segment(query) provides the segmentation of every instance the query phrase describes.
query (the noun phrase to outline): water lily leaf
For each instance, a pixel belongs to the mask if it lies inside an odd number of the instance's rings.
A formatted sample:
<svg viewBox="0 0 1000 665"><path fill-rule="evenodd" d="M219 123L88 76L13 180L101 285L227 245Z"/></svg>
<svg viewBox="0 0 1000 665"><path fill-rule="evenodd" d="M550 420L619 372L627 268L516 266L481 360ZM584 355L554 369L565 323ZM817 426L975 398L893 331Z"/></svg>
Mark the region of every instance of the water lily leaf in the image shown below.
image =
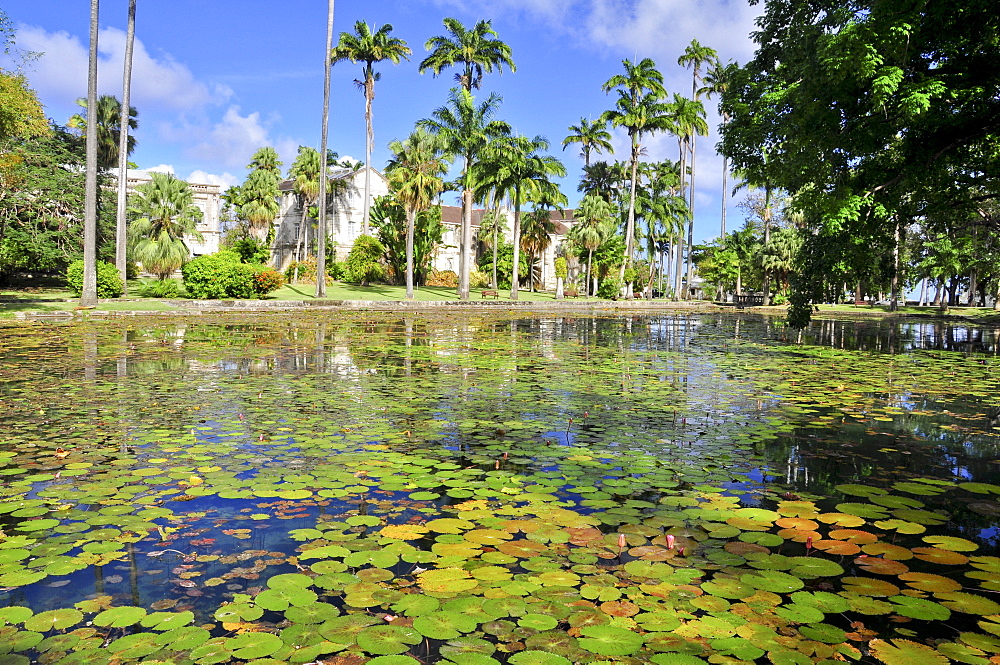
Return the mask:
<svg viewBox="0 0 1000 665"><path fill-rule="evenodd" d="M844 574L844 568L834 561L817 557L789 557L787 562L791 565L788 569L789 574L805 579L812 579L822 577L838 576Z"/></svg>
<svg viewBox="0 0 1000 665"><path fill-rule="evenodd" d="M775 614L791 622L807 624L823 622L825 616L824 612L812 605L792 603L792 604L780 607L775 610Z"/></svg>
<svg viewBox="0 0 1000 665"><path fill-rule="evenodd" d="M248 660L262 658L270 655L282 648L283 643L280 637L271 633L251 632L229 638L224 642L225 646L235 657Z"/></svg>
<svg viewBox="0 0 1000 665"><path fill-rule="evenodd" d="M403 655L382 655L367 661L366 665L422 665L421 661L409 656Z"/></svg>
<svg viewBox="0 0 1000 665"><path fill-rule="evenodd" d="M418 540L424 537L429 530L425 526L416 524L404 524L400 525L385 525L379 532L380 536L397 540Z"/></svg>
<svg viewBox="0 0 1000 665"><path fill-rule="evenodd" d="M320 624L339 615L340 613L336 606L326 603L312 603L304 606L297 606L289 607L284 613L287 620L297 624Z"/></svg>
<svg viewBox="0 0 1000 665"><path fill-rule="evenodd" d="M633 654L641 649L644 641L642 636L629 630L609 625L599 625L597 626L585 626L579 629L582 636L577 641L580 647L595 654L607 656L620 656Z"/></svg>
<svg viewBox="0 0 1000 665"><path fill-rule="evenodd" d="M893 511L893 516L900 520L927 526L934 526L942 524L948 520L947 516L932 511L913 509L900 509Z"/></svg>
<svg viewBox="0 0 1000 665"><path fill-rule="evenodd" d="M733 600L746 598L753 595L756 591L755 587L734 578L725 578L717 577L712 580L705 582L701 585L702 590L710 594L724 598Z"/></svg>
<svg viewBox="0 0 1000 665"><path fill-rule="evenodd" d="M348 645L356 643L357 635L367 627L382 623L382 620L374 616L363 614L356 614L336 617L325 622L320 627L320 634L326 639L334 643Z"/></svg>
<svg viewBox="0 0 1000 665"><path fill-rule="evenodd" d="M53 629L60 630L64 630L79 623L83 620L83 613L75 609L58 609L43 612L29 617L24 620L24 627L28 630L43 633Z"/></svg>
<svg viewBox="0 0 1000 665"><path fill-rule="evenodd" d="M828 644L837 644L843 642L847 639L846 634L843 630L829 624L820 623L804 626L800 626L799 631L804 637Z"/></svg>
<svg viewBox="0 0 1000 665"><path fill-rule="evenodd" d="M930 544L935 547L954 552L969 552L977 550L979 546L975 543L966 539L952 536L931 535L923 537L923 541Z"/></svg>
<svg viewBox="0 0 1000 665"><path fill-rule="evenodd" d="M774 570L763 570L758 573L752 574L745 574L740 577L740 581L757 589L786 593L801 589L804 585L803 581L799 578L783 572Z"/></svg>
<svg viewBox="0 0 1000 665"><path fill-rule="evenodd" d="M467 520L455 518L439 518L428 522L422 525L432 532L451 534L459 534L466 530L474 528L475 525Z"/></svg>
<svg viewBox="0 0 1000 665"><path fill-rule="evenodd" d="M469 590L478 586L478 581L472 577L468 571L457 568L442 568L426 571L418 575L418 583L423 590L431 592L447 592L451 593Z"/></svg>
<svg viewBox="0 0 1000 665"><path fill-rule="evenodd" d="M364 550L351 553L344 558L344 563L352 567L359 567L365 565L370 565L379 568L390 568L394 566L399 562L399 558L397 554L393 552L385 550Z"/></svg>
<svg viewBox="0 0 1000 665"><path fill-rule="evenodd" d="M828 592L819 591L813 592L799 591L791 594L791 598L795 604L814 607L824 613L840 613L848 611L850 604L844 597Z"/></svg>
<svg viewBox="0 0 1000 665"><path fill-rule="evenodd" d="M285 611L291 606L304 607L316 602L318 598L317 594L309 589L292 586L276 589L266 589L258 594L254 599L255 605L266 610L279 611Z"/></svg>
<svg viewBox="0 0 1000 665"><path fill-rule="evenodd" d="M548 546L542 543L526 539L524 540L515 540L499 543L495 548L505 554L520 558L529 558L537 556L548 550Z"/></svg>
<svg viewBox="0 0 1000 665"><path fill-rule="evenodd" d="M538 650L526 650L515 654L510 657L507 662L517 665L569 665L573 662L563 656Z"/></svg>
<svg viewBox="0 0 1000 665"><path fill-rule="evenodd" d="M401 654L409 650L412 645L420 643L423 639L420 633L412 628L390 625L377 625L363 629L357 636L357 644L368 653L379 655Z"/></svg>
<svg viewBox="0 0 1000 665"><path fill-rule="evenodd" d="M437 611L415 617L413 621L413 626L421 635L433 639L446 640L458 637L462 634L474 631L478 625L475 620L457 612Z"/></svg>
<svg viewBox="0 0 1000 665"><path fill-rule="evenodd" d="M837 491L853 496L868 497L886 494L889 492L883 488L854 484L842 484L834 487Z"/></svg>
<svg viewBox="0 0 1000 665"><path fill-rule="evenodd" d="M893 489L904 492L917 495L930 496L938 495L944 491L943 488L918 482L913 482L901 481L893 484Z"/></svg>
<svg viewBox="0 0 1000 665"><path fill-rule="evenodd" d="M313 582L312 578L306 575L299 573L285 573L270 577L267 582L267 586L272 589L279 589L295 587L300 588L305 588L311 586Z"/></svg>
<svg viewBox="0 0 1000 665"><path fill-rule="evenodd" d="M186 626L194 620L195 616L193 612L189 611L181 612L156 612L143 617L140 622L143 627L152 628L159 631L165 631Z"/></svg>
<svg viewBox="0 0 1000 665"><path fill-rule="evenodd" d="M858 565L861 569L869 573L876 574L897 576L910 571L907 565L895 560L887 558L882 558L866 555L862 555L855 559L854 563Z"/></svg>
<svg viewBox="0 0 1000 665"><path fill-rule="evenodd" d="M964 483L959 483L958 487L977 494L1000 494L1000 485L978 482L966 482Z"/></svg>
<svg viewBox="0 0 1000 665"><path fill-rule="evenodd" d="M873 519L884 519L889 516L888 511L882 507L871 504L853 503L841 503L836 506L837 511L852 516L868 520Z"/></svg>
<svg viewBox="0 0 1000 665"><path fill-rule="evenodd" d="M136 633L119 638L110 643L107 647L108 653L113 654L118 658L123 659L137 659L155 653L163 648L156 640L156 635L151 633Z"/></svg>
<svg viewBox="0 0 1000 665"><path fill-rule="evenodd" d="M22 623L32 616L32 609L21 606L11 606L0 609L0 621L9 624L15 624Z"/></svg>
<svg viewBox="0 0 1000 665"><path fill-rule="evenodd" d="M934 597L942 602L940 603L950 609L955 611L983 616L1000 613L1000 603L978 595L956 591L934 593Z"/></svg>
<svg viewBox="0 0 1000 665"><path fill-rule="evenodd" d="M929 600L901 595L890 598L890 602L897 606L895 611L899 614L910 618L937 621L944 621L950 618L951 612L948 608Z"/></svg>
<svg viewBox="0 0 1000 665"><path fill-rule="evenodd" d="M505 597L486 600L483 604L482 608L484 612L497 618L522 616L527 613L527 605L523 599L516 597Z"/></svg>
<svg viewBox="0 0 1000 665"><path fill-rule="evenodd" d="M146 610L140 607L129 606L113 607L100 613L92 620L95 625L116 628L126 627L137 623L147 615Z"/></svg>
<svg viewBox="0 0 1000 665"><path fill-rule="evenodd" d="M962 565L968 563L968 557L959 553L936 547L918 547L911 550L916 558L925 561L940 565Z"/></svg>
<svg viewBox="0 0 1000 665"><path fill-rule="evenodd" d="M219 621L231 623L242 621L253 621L260 618L263 614L263 609L252 604L248 603L230 603L225 604L218 608L214 614L214 618Z"/></svg>
<svg viewBox="0 0 1000 665"><path fill-rule="evenodd" d="M341 558L350 554L351 551L340 545L327 545L319 547L311 548L303 551L298 558L303 560L317 558Z"/></svg>
<svg viewBox="0 0 1000 665"><path fill-rule="evenodd" d="M925 645L903 639L895 639L887 641L876 639L868 643L874 656L887 665L931 665L946 664L950 661L946 656Z"/></svg>
<svg viewBox="0 0 1000 665"><path fill-rule="evenodd" d="M518 619L518 625L540 631L550 630L556 627L559 622L555 617L549 615L537 614L525 614Z"/></svg>

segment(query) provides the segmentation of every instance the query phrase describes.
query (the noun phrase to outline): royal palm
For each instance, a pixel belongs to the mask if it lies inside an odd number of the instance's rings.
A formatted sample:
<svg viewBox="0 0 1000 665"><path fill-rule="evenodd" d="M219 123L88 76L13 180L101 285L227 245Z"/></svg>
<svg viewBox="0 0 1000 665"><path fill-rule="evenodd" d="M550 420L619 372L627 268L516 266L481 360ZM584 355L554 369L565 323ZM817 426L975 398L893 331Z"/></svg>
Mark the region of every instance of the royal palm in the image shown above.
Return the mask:
<svg viewBox="0 0 1000 665"><path fill-rule="evenodd" d="M362 78L354 80L365 96L366 141L366 165L362 234L367 234L369 222L371 198L370 168L371 154L374 147L374 137L372 119L372 104L375 94L375 83L382 75L374 70L375 63L387 61L397 64L404 59L408 60L412 51L402 39L391 37L392 25L386 24L374 31L363 21L356 21L354 34L345 32L341 33L338 45L332 49L331 60L333 64L347 60L353 63L363 63Z"/></svg>
<svg viewBox="0 0 1000 665"><path fill-rule="evenodd" d="M479 89L484 73L490 73L495 69L501 73L504 66L515 72L516 68L511 56L511 50L509 46L496 38L496 33L491 26L491 21L481 20L470 31L455 18L445 18L444 23L449 35L431 37L424 46L431 53L419 64L419 72L432 71L434 76L439 75L444 68L456 65L462 67L462 71L454 76L456 80L465 90Z"/></svg>
<svg viewBox="0 0 1000 665"><path fill-rule="evenodd" d="M582 117L579 125L572 125L568 128L571 133L562 142L564 151L571 143L579 143L581 147L581 155L584 159L585 168L590 166L590 157L592 152L601 153L605 151L612 153L611 134L606 130L607 121L591 121Z"/></svg>

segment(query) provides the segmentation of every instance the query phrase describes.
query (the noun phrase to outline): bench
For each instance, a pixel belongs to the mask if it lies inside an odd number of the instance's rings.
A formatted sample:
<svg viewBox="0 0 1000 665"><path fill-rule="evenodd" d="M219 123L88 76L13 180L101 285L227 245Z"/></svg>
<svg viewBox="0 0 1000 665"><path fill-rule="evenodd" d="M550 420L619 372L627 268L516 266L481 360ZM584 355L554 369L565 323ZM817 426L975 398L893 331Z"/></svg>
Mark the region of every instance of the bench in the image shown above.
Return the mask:
<svg viewBox="0 0 1000 665"><path fill-rule="evenodd" d="M490 297L497 300L499 296L499 292L495 290L481 290L481 297L484 299Z"/></svg>
<svg viewBox="0 0 1000 665"><path fill-rule="evenodd" d="M750 306L763 306L764 302L764 295L749 294L745 295L733 295L735 308L741 309Z"/></svg>

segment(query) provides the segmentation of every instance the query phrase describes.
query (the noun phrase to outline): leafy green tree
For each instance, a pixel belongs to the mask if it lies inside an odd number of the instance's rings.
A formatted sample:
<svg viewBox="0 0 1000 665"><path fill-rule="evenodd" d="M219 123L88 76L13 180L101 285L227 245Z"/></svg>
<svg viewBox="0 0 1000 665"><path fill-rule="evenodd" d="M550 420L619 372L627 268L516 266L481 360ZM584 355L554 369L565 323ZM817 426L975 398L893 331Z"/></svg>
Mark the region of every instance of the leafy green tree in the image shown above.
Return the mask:
<svg viewBox="0 0 1000 665"><path fill-rule="evenodd" d="M521 248L529 257L529 280L530 290L534 292L536 260L551 245L552 235L556 230L556 225L551 216L552 207L547 201L535 202L535 208L523 216L523 226L521 234ZM538 272L540 281L542 275L540 266Z"/></svg>
<svg viewBox="0 0 1000 665"><path fill-rule="evenodd" d="M521 206L528 201L545 201L552 205L558 205L566 200L557 185L549 179L553 176L565 176L565 168L559 160L552 156L539 154L550 147L548 141L542 137L511 136L497 139L486 146L482 160L473 165L474 180L482 185L487 184L501 196L510 198L514 209L511 300L517 300L519 287L519 254L521 242Z"/></svg>
<svg viewBox="0 0 1000 665"><path fill-rule="evenodd" d="M637 63L626 60L622 61L626 73L613 76L602 86L606 93L617 89L618 95L614 109L605 112L601 118L616 127L624 127L627 131L631 142L630 171L630 189L625 231L625 248L619 281L623 277L625 268L632 262L635 240L635 208L637 173L644 135L669 128L669 109L663 101L665 94L662 75L657 69L652 59L645 58Z"/></svg>
<svg viewBox="0 0 1000 665"><path fill-rule="evenodd" d="M499 245L507 231L506 216L498 210L489 210L483 216L480 222L478 234L479 241L488 249L492 250ZM495 259L492 264L491 288L498 289L498 280L497 273L498 269ZM492 254L496 258L496 252Z"/></svg>
<svg viewBox="0 0 1000 665"><path fill-rule="evenodd" d="M36 94L28 85L27 80L16 66L14 71L7 71L0 67L0 170L10 166L5 158L4 144L10 139L25 139L48 134L49 124ZM0 41L3 47L3 53L8 56L12 54L14 42L14 30L10 20L4 12L0 9Z"/></svg>
<svg viewBox="0 0 1000 665"><path fill-rule="evenodd" d="M186 182L169 174L152 173L152 180L137 187L131 201L130 211L135 217L129 227L129 243L130 257L162 281L183 265L191 255L183 237L189 235L201 239L197 227L204 214L193 202L193 193Z"/></svg>
<svg viewBox="0 0 1000 665"><path fill-rule="evenodd" d="M374 199L372 210L372 225L385 251L385 260L392 272L396 283L405 278L408 216L405 208L391 194ZM429 273L435 250L442 242L444 229L441 220L441 206L432 206L417 213L415 217L413 240L413 278L415 284L424 284Z"/></svg>
<svg viewBox="0 0 1000 665"><path fill-rule="evenodd" d="M430 69L434 76L438 76L444 68L458 65L462 66L462 71L455 75L455 79L462 88L469 92L480 87L484 73L490 73L495 69L501 73L505 65L512 73L516 71L510 47L499 39L489 20L481 20L470 30L455 18L444 18L444 25L448 32L448 35L431 37L425 44L425 49L431 53L420 63L418 69L421 74Z"/></svg>
<svg viewBox="0 0 1000 665"><path fill-rule="evenodd" d="M282 163L273 147L262 147L255 152L247 166L251 171L246 180L241 186L239 195L240 203L240 215L248 221L250 232L259 240L269 243L273 222L279 211L278 197L279 193L278 188Z"/></svg>
<svg viewBox="0 0 1000 665"><path fill-rule="evenodd" d="M920 219L942 210L966 216L979 204L1000 197L996 151L1000 96L1000 19L991 0L969 0L958 9L947 3L912 3L901 0L862 1L849 6L829 0L805 4L784 0L767 0L754 37L758 47L753 60L737 71L729 92L723 95L723 108L732 118L723 135L722 149L733 161L734 166L789 192L817 240L806 244L805 259L818 262L804 271L798 280L789 319L796 326L809 320L811 299L822 296L828 276L818 267L849 261L869 262L871 256L853 254L849 235L891 245L899 220Z"/></svg>
<svg viewBox="0 0 1000 665"><path fill-rule="evenodd" d="M355 240L346 260L346 281L358 282L362 286L368 286L371 281L383 279L385 274L384 258L386 253L385 248L378 239L367 235L361 235Z"/></svg>
<svg viewBox="0 0 1000 665"><path fill-rule="evenodd" d="M85 152L82 139L61 127L53 125L48 134L8 142L6 156L11 166L0 171L0 281L17 271L64 273L69 263L82 257L85 192L84 164ZM115 247L107 240L113 236L111 193L107 188L100 188L99 193L105 199L99 211L97 235L97 258L105 261L113 259Z"/></svg>
<svg viewBox="0 0 1000 665"><path fill-rule="evenodd" d="M605 161L599 161L584 167L584 174L577 191L583 192L585 196L596 195L610 203L617 204L621 197L621 193L627 183L626 170L621 162L609 163Z"/></svg>
<svg viewBox="0 0 1000 665"><path fill-rule="evenodd" d="M402 39L390 36L393 26L387 23L374 31L363 21L356 21L354 33L341 32L338 44L331 52L331 60L333 64L348 60L353 63L363 63L362 77L354 81L363 92L365 98L366 146L364 200L364 210L362 224L362 234L367 234L370 216L371 196L370 169L371 153L374 147L374 136L372 120L372 104L375 94L375 82L381 78L381 74L373 69L376 63L387 61L397 64L403 59L408 60L412 51Z"/></svg>
<svg viewBox="0 0 1000 665"><path fill-rule="evenodd" d="M435 110L431 118L419 121L418 125L442 137L447 153L452 156L461 156L463 161L459 184L462 189L462 221L460 237L458 294L460 299L467 300L469 296L469 274L472 262L472 211L476 181L473 177L472 168L488 142L504 137L509 137L511 130L507 123L493 119L501 102L500 96L494 93L478 105L470 92L463 88L452 88L447 104Z"/></svg>
<svg viewBox="0 0 1000 665"><path fill-rule="evenodd" d="M572 125L568 128L571 133L562 141L563 150L573 143L579 143L581 147L581 155L584 159L586 168L590 166L590 157L592 152L601 153L605 151L612 152L611 135L606 129L607 125L607 120L591 121L586 118L581 118L579 125Z"/></svg>
<svg viewBox="0 0 1000 665"><path fill-rule="evenodd" d="M417 214L428 208L445 186L443 178L447 171L448 162L444 154L445 142L441 135L432 133L419 126L404 142L394 141L388 147L394 154L387 168L387 177L394 196L405 208L407 216L406 237L406 299L413 300L414 272L414 233Z"/></svg>

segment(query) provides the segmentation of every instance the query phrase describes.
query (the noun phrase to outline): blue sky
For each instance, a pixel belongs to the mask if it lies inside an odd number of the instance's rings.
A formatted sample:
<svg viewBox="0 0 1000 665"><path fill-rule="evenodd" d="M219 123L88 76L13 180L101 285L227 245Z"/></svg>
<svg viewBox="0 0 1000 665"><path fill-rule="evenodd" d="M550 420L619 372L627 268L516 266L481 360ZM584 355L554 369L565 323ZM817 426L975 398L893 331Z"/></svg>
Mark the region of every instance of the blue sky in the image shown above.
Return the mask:
<svg viewBox="0 0 1000 665"><path fill-rule="evenodd" d="M454 81L448 69L438 78L416 72L427 38L445 33L441 19L451 15L470 27L479 19L491 19L499 37L511 46L517 71L486 75L480 96L496 90L504 99L498 116L523 134L545 136L569 171L561 186L573 205L580 199L576 189L583 162L574 146L561 150L568 126L600 115L614 100L600 90L604 81L622 70L621 60L652 57L665 75L668 90L690 95L692 74L675 63L692 38L717 50L723 60L748 61L754 50L749 37L758 8L743 1L711 0L337 0L334 32L351 31L356 20L393 25L393 35L406 40L414 52L409 63L383 64L374 102L375 149L372 164L380 169L388 159L387 143L404 138L418 121L443 104ZM289 165L299 144L319 146L326 2L322 0L289 0L279 3L256 0L173 0L169 2L138 0L132 100L139 112L138 146L131 159L141 168L168 167L180 177L226 185L242 182L251 153L261 145L273 145ZM0 6L16 25L18 48L43 53L25 72L50 117L61 123L78 110L74 100L85 95L90 3L79 0L0 0ZM330 146L344 156L364 158L364 99L353 83L361 66L344 63L333 67ZM698 139L696 241L718 234L721 200L721 159L714 151L718 121L714 101L707 102L712 135ZM101 0L99 90L120 96L127 0ZM676 139L665 134L645 140L648 160L677 159ZM615 159L628 159L627 136L615 133ZM729 229L742 224L736 196L729 204ZM445 194L445 203L457 203L457 195Z"/></svg>

